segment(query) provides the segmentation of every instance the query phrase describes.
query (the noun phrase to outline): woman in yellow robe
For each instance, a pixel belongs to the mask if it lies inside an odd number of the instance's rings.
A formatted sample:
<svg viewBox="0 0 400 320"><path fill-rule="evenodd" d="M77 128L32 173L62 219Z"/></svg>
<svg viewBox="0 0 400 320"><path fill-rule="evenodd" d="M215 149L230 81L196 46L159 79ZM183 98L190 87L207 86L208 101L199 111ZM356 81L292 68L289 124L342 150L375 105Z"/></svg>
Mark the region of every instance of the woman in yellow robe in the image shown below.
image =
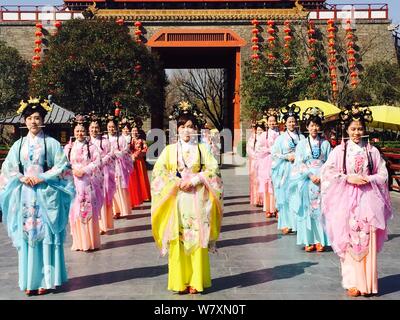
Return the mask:
<svg viewBox="0 0 400 320"><path fill-rule="evenodd" d="M222 206L223 192L222 181L217 162L205 145L197 142L197 136L196 132L197 120L193 115L188 113L179 115L178 122L178 130L179 138L177 143L168 145L163 151L155 164L152 175L151 192L152 200L151 215L153 236L164 257L169 251L169 259L168 290L182 293L198 293L211 286L211 280L209 258L208 251L215 251L215 243L219 236L222 217Z"/></svg>

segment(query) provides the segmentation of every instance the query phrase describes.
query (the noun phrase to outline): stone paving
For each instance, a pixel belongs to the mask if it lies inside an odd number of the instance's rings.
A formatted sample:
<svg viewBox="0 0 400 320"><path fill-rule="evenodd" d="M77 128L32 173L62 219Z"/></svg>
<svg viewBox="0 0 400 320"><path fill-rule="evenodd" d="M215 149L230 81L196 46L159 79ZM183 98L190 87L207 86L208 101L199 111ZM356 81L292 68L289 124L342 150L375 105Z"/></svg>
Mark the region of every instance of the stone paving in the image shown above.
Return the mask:
<svg viewBox="0 0 400 320"><path fill-rule="evenodd" d="M334 252L315 253L307 253L295 244L295 235L282 236L278 231L276 219L266 219L260 209L249 206L248 187L248 177L244 175L235 175L235 167L222 170L225 187L224 217L218 252L211 255L212 287L202 294L181 296L167 291L167 257L160 257L151 235L150 214L150 204L146 203L126 219L116 221L115 230L108 235L102 236L102 247L99 251L88 253L70 251L71 239L69 235L65 244L66 261L69 275L69 282L52 293L44 296L35 296L27 298L18 288L17 255L8 237L4 226L0 226L0 299L14 299L48 300L61 299L96 300L100 299L201 300L217 299L226 300L273 300L304 299L318 300L322 299L349 300L340 284L339 261ZM400 220L397 214L400 204L400 193L391 193L395 209L394 219L389 222L389 239L378 257L379 295L368 298L356 298L361 300L400 299Z"/></svg>

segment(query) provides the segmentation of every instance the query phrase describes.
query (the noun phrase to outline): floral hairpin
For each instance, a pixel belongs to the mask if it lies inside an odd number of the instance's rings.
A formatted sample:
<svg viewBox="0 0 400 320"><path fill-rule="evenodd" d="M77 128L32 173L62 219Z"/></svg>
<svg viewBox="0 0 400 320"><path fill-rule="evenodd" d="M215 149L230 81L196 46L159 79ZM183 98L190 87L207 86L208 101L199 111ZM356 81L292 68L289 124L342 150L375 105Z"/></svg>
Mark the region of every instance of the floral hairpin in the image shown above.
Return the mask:
<svg viewBox="0 0 400 320"><path fill-rule="evenodd" d="M324 119L324 113L320 108L316 107L308 107L303 114L302 119L304 120L308 120L311 118L315 118L317 117L321 119L322 122Z"/></svg>

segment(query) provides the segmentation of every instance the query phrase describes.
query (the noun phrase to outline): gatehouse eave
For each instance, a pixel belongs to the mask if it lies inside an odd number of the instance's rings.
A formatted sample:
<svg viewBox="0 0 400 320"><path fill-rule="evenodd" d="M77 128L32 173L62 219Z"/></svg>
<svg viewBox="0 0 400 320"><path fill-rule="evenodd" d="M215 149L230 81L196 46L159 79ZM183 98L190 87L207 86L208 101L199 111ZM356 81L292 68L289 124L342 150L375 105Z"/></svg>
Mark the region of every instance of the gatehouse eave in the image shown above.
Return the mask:
<svg viewBox="0 0 400 320"><path fill-rule="evenodd" d="M305 11L300 11L296 8L291 9L232 9L188 10L125 10L103 9L97 9L93 18L97 19L106 20L123 19L127 22L132 21L188 21L248 21L252 19L269 20L267 19L280 20L306 20L309 12Z"/></svg>

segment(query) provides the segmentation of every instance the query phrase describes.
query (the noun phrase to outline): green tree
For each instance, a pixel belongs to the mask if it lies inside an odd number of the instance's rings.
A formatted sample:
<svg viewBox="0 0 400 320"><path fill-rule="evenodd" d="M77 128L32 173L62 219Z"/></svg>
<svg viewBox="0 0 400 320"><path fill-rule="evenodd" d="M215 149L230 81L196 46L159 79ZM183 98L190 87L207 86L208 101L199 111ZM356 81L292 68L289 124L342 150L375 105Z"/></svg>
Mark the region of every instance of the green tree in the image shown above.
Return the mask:
<svg viewBox="0 0 400 320"><path fill-rule="evenodd" d="M136 43L132 38L126 25L121 26L113 22L108 22L93 20L70 20L64 24L56 36L49 36L49 47L40 66L34 70L31 80L31 89L34 94L45 96L52 94L55 101L62 106L75 112L88 112L92 110L104 112L113 110L115 101L120 102L129 115L145 117L149 116L149 107L160 104L164 97L164 88L166 84L166 78L164 70L160 66L157 57L150 53L145 46Z"/></svg>
<svg viewBox="0 0 400 320"><path fill-rule="evenodd" d="M30 66L20 55L16 49L8 46L3 42L0 41L0 113L4 116L15 112L21 99L25 99L28 93L28 81L30 70Z"/></svg>
<svg viewBox="0 0 400 320"><path fill-rule="evenodd" d="M243 108L243 114L245 118L252 120L256 119L261 116L262 112L269 108L278 108L299 100L308 99L313 99L330 100L332 94L326 64L326 58L322 44L317 44L315 51L316 58L314 63L308 64L307 55L298 54L301 52L307 52L306 45L302 33L293 31L293 39L290 43L289 48L285 48L282 43L276 43L274 48L268 52L274 55L275 59L271 60L267 54L268 50L262 49L259 60L252 60L246 61L243 76L242 95L244 99ZM290 61L285 63L285 54L289 49Z"/></svg>
<svg viewBox="0 0 400 320"><path fill-rule="evenodd" d="M362 75L361 85L359 89L359 94L368 97L371 104L376 105L388 104L391 105L400 105L400 68L398 62L382 61L378 61L370 65L366 66L365 71Z"/></svg>

